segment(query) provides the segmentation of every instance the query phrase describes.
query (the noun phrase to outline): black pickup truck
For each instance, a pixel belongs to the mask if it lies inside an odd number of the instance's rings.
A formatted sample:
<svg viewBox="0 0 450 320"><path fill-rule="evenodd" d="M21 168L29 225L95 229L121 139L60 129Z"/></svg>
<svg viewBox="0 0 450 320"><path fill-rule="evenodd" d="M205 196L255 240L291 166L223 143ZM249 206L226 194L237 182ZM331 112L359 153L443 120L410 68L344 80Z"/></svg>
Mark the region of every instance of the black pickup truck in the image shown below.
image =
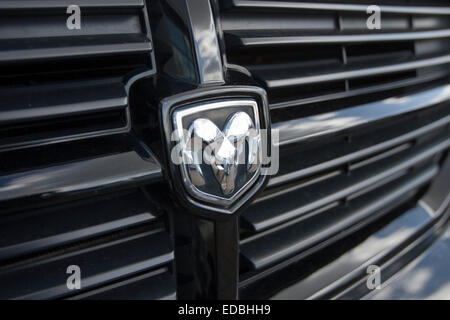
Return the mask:
<svg viewBox="0 0 450 320"><path fill-rule="evenodd" d="M450 192L450 2L437 0L306 0L0 0L0 299L434 299L450 299L450 232L448 228Z"/></svg>

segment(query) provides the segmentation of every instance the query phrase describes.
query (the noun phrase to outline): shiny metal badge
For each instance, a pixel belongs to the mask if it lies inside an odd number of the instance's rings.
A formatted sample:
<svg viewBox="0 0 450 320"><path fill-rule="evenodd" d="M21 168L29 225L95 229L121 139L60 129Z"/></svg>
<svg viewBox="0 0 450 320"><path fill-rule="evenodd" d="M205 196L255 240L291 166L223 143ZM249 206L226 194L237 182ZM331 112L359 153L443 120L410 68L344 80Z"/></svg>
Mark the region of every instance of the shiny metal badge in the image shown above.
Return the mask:
<svg viewBox="0 0 450 320"><path fill-rule="evenodd" d="M261 151L261 137L260 116L257 102L251 99L240 99L236 100L227 100L201 104L177 110L173 113L173 117L175 134L178 140L177 153L181 160L179 164L183 183L189 194L195 198L219 206L226 206L232 203L250 188L260 175L261 163L260 155Z"/></svg>

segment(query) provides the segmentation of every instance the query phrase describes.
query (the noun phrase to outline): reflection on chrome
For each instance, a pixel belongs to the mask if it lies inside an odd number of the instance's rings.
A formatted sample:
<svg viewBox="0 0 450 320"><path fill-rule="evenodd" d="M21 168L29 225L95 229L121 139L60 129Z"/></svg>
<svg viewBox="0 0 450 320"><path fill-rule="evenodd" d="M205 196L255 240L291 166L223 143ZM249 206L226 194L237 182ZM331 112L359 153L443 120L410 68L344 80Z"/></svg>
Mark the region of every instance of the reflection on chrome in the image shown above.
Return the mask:
<svg viewBox="0 0 450 320"><path fill-rule="evenodd" d="M210 164L213 173L221 188L223 194L227 195L232 194L235 188L235 182L237 174L237 166L241 163L247 163L247 170L249 173L253 172L257 169L259 161L258 157L260 145L260 137L250 116L244 112L238 112L233 114L227 122L223 132L210 120L205 118L200 118L193 121L188 130L188 134L182 146L183 154L188 170L191 181L196 186L201 186L205 184L205 179L200 165L204 156L205 163ZM245 160L245 141L248 141L248 156ZM208 145L203 150L203 142Z"/></svg>

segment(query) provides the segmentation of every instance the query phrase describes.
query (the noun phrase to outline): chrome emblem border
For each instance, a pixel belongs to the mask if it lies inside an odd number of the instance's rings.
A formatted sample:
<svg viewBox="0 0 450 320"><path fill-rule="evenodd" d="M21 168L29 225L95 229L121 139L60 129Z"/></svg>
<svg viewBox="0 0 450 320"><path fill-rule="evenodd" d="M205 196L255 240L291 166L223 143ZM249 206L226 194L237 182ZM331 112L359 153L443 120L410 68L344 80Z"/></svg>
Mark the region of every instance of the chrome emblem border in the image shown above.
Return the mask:
<svg viewBox="0 0 450 320"><path fill-rule="evenodd" d="M181 206L187 209L192 213L208 218L219 219L221 216L233 214L240 211L242 207L253 199L257 194L267 184L268 176L263 174L256 174L253 178L237 196L233 197L233 201L207 201L196 193L189 190L183 180L186 176L181 167L171 161L171 150L177 144L171 138L174 130L179 127L174 120L174 114L183 110L199 107L206 104L213 104L226 101L247 100L255 101L260 128L269 132L269 136L262 143L262 147L266 149L268 155L272 147L270 133L270 115L267 100L267 96L265 90L259 87L247 86L222 86L220 87L201 88L167 97L160 101L159 112L161 124L160 128L165 147L163 148L164 164L165 169L164 174L165 178L169 183L173 194L179 202ZM263 163L261 169L264 170L268 166ZM218 125L219 129L223 131L223 125Z"/></svg>
<svg viewBox="0 0 450 320"><path fill-rule="evenodd" d="M230 107L238 107L250 106L254 114L253 114L255 121L254 125L259 137L260 128L259 113L258 107L256 101L249 99L235 99L227 101L220 101L191 106L185 109L179 110L174 112L174 128L181 138L183 135L183 129L185 129L182 124L182 120L186 115L199 114L204 111L208 111ZM239 190L235 191L231 197L223 197L201 191L191 180L186 163L181 165L181 172L183 181L189 193L193 196L205 201L214 203L220 205L227 205L234 202L237 198L249 188L258 177L260 173L260 163L250 179Z"/></svg>

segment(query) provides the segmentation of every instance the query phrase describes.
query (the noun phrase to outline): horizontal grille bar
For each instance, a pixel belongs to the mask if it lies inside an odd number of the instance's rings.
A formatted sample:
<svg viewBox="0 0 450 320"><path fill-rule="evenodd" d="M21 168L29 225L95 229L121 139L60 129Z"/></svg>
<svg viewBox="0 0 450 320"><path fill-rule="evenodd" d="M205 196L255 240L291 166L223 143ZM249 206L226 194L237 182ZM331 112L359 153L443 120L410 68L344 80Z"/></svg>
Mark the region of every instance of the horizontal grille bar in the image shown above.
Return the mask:
<svg viewBox="0 0 450 320"><path fill-rule="evenodd" d="M135 151L105 156L64 164L7 175L0 176L0 201L6 201L20 198L37 197L41 197L45 198L67 196L96 190L99 191L108 188L112 188L127 185L141 184L145 182L150 182L160 178L162 174L161 169L157 161L150 154L146 160ZM1 203L2 208L5 203Z"/></svg>
<svg viewBox="0 0 450 320"><path fill-rule="evenodd" d="M306 35L296 36L282 36L278 37L266 36L238 36L236 40L239 45L245 47L251 47L285 45L316 44L338 44L342 43L346 44L351 43L381 42L402 41L421 40L443 38L450 37L450 29L446 29L442 30L436 30L412 32L391 33L369 34L327 35L314 35L310 36ZM231 47L233 47L233 43L231 43Z"/></svg>
<svg viewBox="0 0 450 320"><path fill-rule="evenodd" d="M279 130L280 141L278 145L285 145L298 142L349 129L364 124L387 120L392 117L397 116L433 106L450 100L450 85L445 85L425 91L405 96L394 97L379 101L341 110L326 114L277 123L272 126L272 129Z"/></svg>
<svg viewBox="0 0 450 320"><path fill-rule="evenodd" d="M167 264L173 260L173 253L167 233L162 230L156 230L91 247L86 250L80 250L53 258L45 259L28 264L24 267L19 265L0 270L0 277L2 284L1 299L44 299L55 298L72 293L68 289L66 284L67 280L66 268L75 261L82 271L83 291L113 281L120 280L124 275L128 276Z"/></svg>
<svg viewBox="0 0 450 320"><path fill-rule="evenodd" d="M399 144L407 142L409 140L415 139L430 132L439 128L443 128L450 123L450 117L447 117L440 120L404 135L392 139L370 147L329 161L323 162L317 165L300 170L287 174L278 176L271 178L269 185L274 186L286 183L293 180L315 174L318 172L327 170L335 166L339 166L351 161L354 161L360 158L366 157Z"/></svg>
<svg viewBox="0 0 450 320"><path fill-rule="evenodd" d="M119 0L89 1L83 0L76 3L83 9L82 29L68 30L65 21L68 16L65 9L74 3L65 0L23 1L0 1L0 27L3 31L0 35L0 126L0 151L4 151L74 141L86 140L93 137L110 136L129 133L131 125L128 94L129 89L134 82L146 76L150 76L156 73L154 62L150 30L147 18L148 13L143 0Z"/></svg>
<svg viewBox="0 0 450 320"><path fill-rule="evenodd" d="M79 114L97 112L116 109L125 109L128 104L128 98L123 84L118 82L108 82L104 83L94 83L88 84L84 83L72 84L69 86L38 86L33 90L26 88L13 88L0 90L0 96L2 107L0 111L0 125L4 125L19 121L31 121L52 118L56 118L62 116L71 116ZM23 100L33 101L33 105L24 105ZM76 100L71 97L79 97Z"/></svg>
<svg viewBox="0 0 450 320"><path fill-rule="evenodd" d="M5 49L0 50L0 63L22 63L36 61L55 59L64 59L83 58L110 55L145 53L152 51L152 44L146 36L135 34L121 34L117 35L89 36L65 37L62 43L60 37L5 40L0 41L0 45Z"/></svg>
<svg viewBox="0 0 450 320"><path fill-rule="evenodd" d="M69 6L74 4L74 2L70 0L44 0L40 1L28 0L4 0L0 2L0 10L22 10L51 9L65 9ZM75 4L83 8L142 8L144 5L144 0L77 0Z"/></svg>
<svg viewBox="0 0 450 320"><path fill-rule="evenodd" d="M74 242L78 242L142 224L157 221L158 210L147 201L142 193L136 191L110 196L97 197L67 205L53 206L29 212L15 214L10 218L0 222L0 227L2 231L2 237L0 241L0 260L9 260L20 256L27 255L41 251L45 251ZM38 232L35 230L37 226L46 226Z"/></svg>
<svg viewBox="0 0 450 320"><path fill-rule="evenodd" d="M354 174L348 177L342 177L338 176L334 180L330 179L326 180L318 186L320 192L314 192L314 189L304 193L303 202L299 204L298 190L293 191L283 196L287 199L276 199L285 203L283 212L276 208L277 203L270 199L257 203L244 214L243 218L247 225L251 227L253 231L261 231L295 218L338 200L348 197L357 192L398 174L422 162L447 149L450 145L450 140L447 136L443 141L426 148L406 150L402 157L398 158L393 161L389 159L384 161L384 165L376 163L370 168L363 168L359 175Z"/></svg>
<svg viewBox="0 0 450 320"><path fill-rule="evenodd" d="M71 300L77 300L81 299L94 300L176 300L176 290L173 284L173 277L165 267L146 274L129 279L82 294L68 299Z"/></svg>
<svg viewBox="0 0 450 320"><path fill-rule="evenodd" d="M368 5L352 4L324 3L300 2L274 1L244 0L232 0L231 2L233 6L240 8L261 9L277 9L300 10L310 10L333 11L361 12L366 13ZM380 5L381 12L388 13L413 14L424 15L428 14L439 15L450 15L450 8L443 7L421 6L400 6Z"/></svg>
<svg viewBox="0 0 450 320"><path fill-rule="evenodd" d="M439 172L450 147L449 83L450 69L449 41L450 33L450 6L442 1L381 2L382 30L367 30L368 4L354 0L340 1L301 1L225 0L220 2L220 20L224 37L227 61L234 72L267 89L273 132L279 132L279 172L271 177L267 188L240 216L240 272L239 293L246 297L268 297L293 281L316 270L315 260L343 245L337 240L362 236L371 229L416 205L417 201ZM283 285L272 284L284 271L288 274Z"/></svg>
<svg viewBox="0 0 450 320"><path fill-rule="evenodd" d="M441 71L412 78L403 79L398 81L389 82L371 86L359 88L333 93L297 99L289 100L281 102L275 102L270 104L270 109L274 110L292 107L308 106L314 103L325 103L342 99L347 99L370 94L374 94L385 91L405 88L410 87L415 87L419 85L428 83L442 78L446 75L445 71Z"/></svg>
<svg viewBox="0 0 450 320"><path fill-rule="evenodd" d="M148 146L155 140L146 134L145 144L140 138L140 127L131 118L143 104L128 96L140 87L135 84L142 79L156 74L156 69L146 0L42 0L0 1L0 230L0 299L55 299L62 298L85 299L175 299L177 295L174 267L173 238L168 226L168 217L145 187L162 181L162 168ZM70 290L67 284L71 265L79 266L81 273L81 290ZM71 4L81 7L81 27L66 25L66 20L73 13L66 11ZM151 117L142 120L147 128L157 121Z"/></svg>
<svg viewBox="0 0 450 320"><path fill-rule="evenodd" d="M374 219L377 212L386 213L400 199L408 199L406 195L426 184L435 176L438 171L437 166L433 166L415 175L402 179L398 179L392 186L388 186L382 191L370 198L370 201L363 197L349 204L345 208L339 207L329 209L311 216L309 222L308 217L303 220L299 221L273 229L268 232L244 240L241 245L241 254L252 264L252 268L257 269L261 269L273 264L305 249L335 234L339 234L357 223L363 221L367 224ZM317 224L320 219L320 226Z"/></svg>
<svg viewBox="0 0 450 320"><path fill-rule="evenodd" d="M428 83L444 83L450 74L450 57L448 53L448 38L450 34L450 21L446 12L450 12L450 7L441 5L421 7L410 4L403 6L383 6L384 21L382 30L366 30L367 6L354 2L352 4L274 1L237 1L221 1L221 19L227 53L227 60L237 71L249 76L266 88L274 123L345 108L346 100L357 106L358 95L370 101L377 101L384 97L400 94L404 88L411 87L415 90ZM283 108L298 108L293 115ZM337 98L339 103L333 103Z"/></svg>
<svg viewBox="0 0 450 320"><path fill-rule="evenodd" d="M266 86L271 89L276 88L286 87L309 84L359 78L404 71L450 63L450 55L443 56L402 63L388 65L386 66L378 66L369 68L335 72L309 76L303 76L295 77L295 69L291 69L286 77L275 78L272 73L267 72L267 76L262 76L264 71L258 71L257 74L261 75Z"/></svg>

